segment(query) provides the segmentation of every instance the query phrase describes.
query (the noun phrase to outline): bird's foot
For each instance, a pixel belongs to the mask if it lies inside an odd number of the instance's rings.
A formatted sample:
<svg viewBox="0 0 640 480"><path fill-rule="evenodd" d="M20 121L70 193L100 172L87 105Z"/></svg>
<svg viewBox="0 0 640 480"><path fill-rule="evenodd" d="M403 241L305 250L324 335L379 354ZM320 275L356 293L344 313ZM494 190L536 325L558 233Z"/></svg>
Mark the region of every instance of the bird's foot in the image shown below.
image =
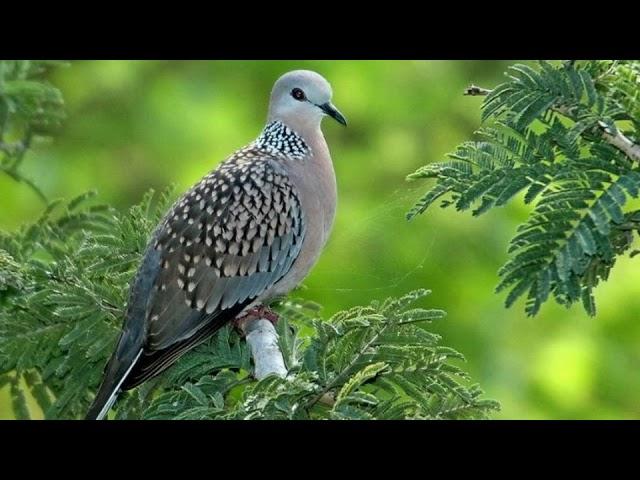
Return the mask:
<svg viewBox="0 0 640 480"><path fill-rule="evenodd" d="M242 314L234 319L233 324L236 328L242 331L244 330L244 327L248 321L255 320L263 318L271 322L275 327L280 316L268 307L263 305L259 305L250 309L246 311Z"/></svg>

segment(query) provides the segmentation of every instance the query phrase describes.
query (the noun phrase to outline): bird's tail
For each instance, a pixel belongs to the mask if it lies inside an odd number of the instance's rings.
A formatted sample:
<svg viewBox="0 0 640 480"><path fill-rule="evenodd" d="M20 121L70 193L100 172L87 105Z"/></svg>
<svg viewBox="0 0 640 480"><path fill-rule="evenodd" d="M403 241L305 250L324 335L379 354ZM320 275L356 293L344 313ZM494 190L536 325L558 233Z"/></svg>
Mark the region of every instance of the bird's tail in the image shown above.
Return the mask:
<svg viewBox="0 0 640 480"><path fill-rule="evenodd" d="M139 351L132 362L124 370L122 363L118 361L115 355L110 361L106 368L103 381L85 418L87 420L102 420L107 414L115 402L120 391L121 386L137 362L142 352L143 351Z"/></svg>

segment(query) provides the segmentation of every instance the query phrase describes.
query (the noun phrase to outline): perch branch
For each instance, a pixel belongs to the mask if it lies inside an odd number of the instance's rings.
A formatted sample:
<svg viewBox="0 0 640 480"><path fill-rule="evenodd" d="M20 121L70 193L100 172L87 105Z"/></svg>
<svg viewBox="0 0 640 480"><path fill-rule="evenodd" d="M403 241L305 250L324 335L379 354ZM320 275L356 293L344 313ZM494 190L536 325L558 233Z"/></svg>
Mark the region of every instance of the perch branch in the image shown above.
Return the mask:
<svg viewBox="0 0 640 480"><path fill-rule="evenodd" d="M246 342L249 344L254 364L254 376L258 381L271 374L277 375L283 378L287 376L288 372L280 349L278 343L278 335L273 324L269 320L262 318L256 319L249 319L238 321L238 327L245 337ZM334 393L330 392L323 392L316 401L319 403L332 407L335 403Z"/></svg>
<svg viewBox="0 0 640 480"><path fill-rule="evenodd" d="M270 374L275 374L284 378L288 374L278 343L278 335L273 324L269 320L262 318L256 319L248 319L240 322L239 327L245 336L246 341L250 346L252 357L254 361L254 377L259 380L263 379Z"/></svg>
<svg viewBox="0 0 640 480"><path fill-rule="evenodd" d="M629 158L634 161L640 162L640 144L636 144L615 128L613 129L604 122L599 121L598 125L601 129L603 139L610 144L625 154ZM472 85L465 89L464 95L473 96L485 96L491 93L491 90ZM571 109L563 106L553 106L552 110L569 118L574 119L571 113Z"/></svg>

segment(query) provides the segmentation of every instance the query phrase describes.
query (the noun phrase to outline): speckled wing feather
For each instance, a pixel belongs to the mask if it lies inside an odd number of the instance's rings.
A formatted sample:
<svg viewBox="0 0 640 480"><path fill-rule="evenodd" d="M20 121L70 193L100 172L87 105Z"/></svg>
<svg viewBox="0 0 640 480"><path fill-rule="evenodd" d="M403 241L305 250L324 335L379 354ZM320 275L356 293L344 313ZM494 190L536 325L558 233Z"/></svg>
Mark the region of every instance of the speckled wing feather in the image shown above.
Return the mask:
<svg viewBox="0 0 640 480"><path fill-rule="evenodd" d="M305 231L304 218L297 192L277 160L260 149L250 147L240 151L207 176L176 203L156 233L152 251L159 253L160 267L146 307L146 340L141 357L123 385L125 389L132 388L167 367L183 352L233 318L257 297L271 287L287 273L300 252Z"/></svg>

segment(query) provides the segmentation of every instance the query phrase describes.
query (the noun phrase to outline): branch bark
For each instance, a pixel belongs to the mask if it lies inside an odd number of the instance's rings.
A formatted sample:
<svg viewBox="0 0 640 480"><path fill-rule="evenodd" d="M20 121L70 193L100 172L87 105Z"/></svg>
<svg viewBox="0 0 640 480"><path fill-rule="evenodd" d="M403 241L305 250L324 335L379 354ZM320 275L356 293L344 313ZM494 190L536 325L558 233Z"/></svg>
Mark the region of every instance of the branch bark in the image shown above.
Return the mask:
<svg viewBox="0 0 640 480"><path fill-rule="evenodd" d="M278 342L278 335L273 324L269 320L262 318L250 319L240 322L239 328L245 336L246 342L249 344L254 362L254 376L258 381L271 374L274 374L284 378L288 373Z"/></svg>
<svg viewBox="0 0 640 480"><path fill-rule="evenodd" d="M603 122L599 122L599 125L602 130L603 138L609 143L627 155L631 159L640 163L640 144L635 144L618 130L613 131Z"/></svg>
<svg viewBox="0 0 640 480"><path fill-rule="evenodd" d="M278 335L272 322L263 318L256 319L244 319L238 322L237 326L244 336L246 341L249 345L254 363L254 376L257 380L261 380L271 374L275 374L283 378L287 376L288 372L278 342ZM335 404L334 394L328 391L324 391L313 401L331 407Z"/></svg>
<svg viewBox="0 0 640 480"><path fill-rule="evenodd" d="M633 161L640 162L640 145L633 142L618 130L611 129L606 123L601 121L597 123L601 129L604 140L622 152ZM465 89L464 95L473 96L485 96L491 93L491 90L472 85ZM568 108L560 106L556 107L552 107L552 110L574 120Z"/></svg>

